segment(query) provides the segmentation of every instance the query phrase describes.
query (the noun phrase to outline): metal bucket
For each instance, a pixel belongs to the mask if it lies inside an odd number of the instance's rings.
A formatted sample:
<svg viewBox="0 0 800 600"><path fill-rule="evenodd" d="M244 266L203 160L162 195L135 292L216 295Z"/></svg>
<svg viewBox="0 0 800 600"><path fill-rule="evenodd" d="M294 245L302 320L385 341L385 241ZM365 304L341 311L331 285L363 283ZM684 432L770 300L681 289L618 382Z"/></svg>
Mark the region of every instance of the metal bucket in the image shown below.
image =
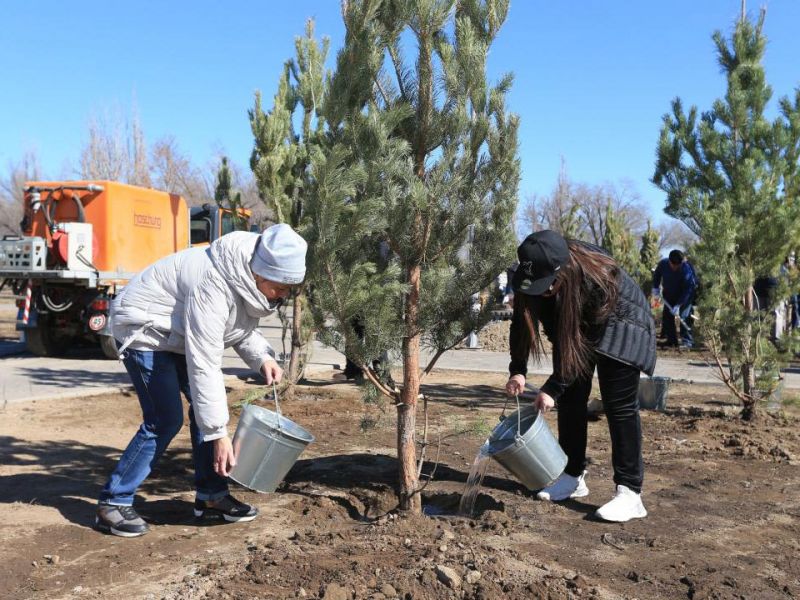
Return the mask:
<svg viewBox="0 0 800 600"><path fill-rule="evenodd" d="M488 439L488 454L498 462L530 490L538 490L548 485L562 473L567 463L567 457L549 428L542 414L532 406L525 406L512 413L497 425Z"/></svg>
<svg viewBox="0 0 800 600"><path fill-rule="evenodd" d="M278 406L278 413L256 405L249 404L244 407L232 442L237 464L229 474L230 478L246 487L259 492L273 492L284 478L308 444L314 441L313 435L303 428L280 414Z"/></svg>
<svg viewBox="0 0 800 600"><path fill-rule="evenodd" d="M640 408L660 411L666 410L666 401L669 387L671 380L669 377L654 376L647 378L640 378L637 397Z"/></svg>

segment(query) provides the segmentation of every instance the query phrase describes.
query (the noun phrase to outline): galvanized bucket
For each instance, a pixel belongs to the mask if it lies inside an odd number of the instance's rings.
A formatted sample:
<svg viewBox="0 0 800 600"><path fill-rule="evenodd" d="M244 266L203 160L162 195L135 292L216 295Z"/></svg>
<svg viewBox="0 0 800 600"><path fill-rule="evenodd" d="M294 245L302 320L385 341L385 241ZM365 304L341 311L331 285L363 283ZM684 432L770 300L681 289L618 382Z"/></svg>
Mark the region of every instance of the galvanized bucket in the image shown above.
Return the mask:
<svg viewBox="0 0 800 600"><path fill-rule="evenodd" d="M671 381L670 377L652 376L654 377L640 378L637 397L640 408L660 411L666 410L666 402L669 386Z"/></svg>
<svg viewBox="0 0 800 600"><path fill-rule="evenodd" d="M233 446L237 464L229 474L230 478L246 487L259 492L273 492L290 470L307 445L314 441L313 435L303 428L281 414L275 395L277 412L251 404L244 406L233 440Z"/></svg>
<svg viewBox="0 0 800 600"><path fill-rule="evenodd" d="M530 490L538 490L548 485L562 473L567 463L567 457L549 428L542 414L532 406L525 406L510 414L495 427L488 440L488 454L505 468Z"/></svg>

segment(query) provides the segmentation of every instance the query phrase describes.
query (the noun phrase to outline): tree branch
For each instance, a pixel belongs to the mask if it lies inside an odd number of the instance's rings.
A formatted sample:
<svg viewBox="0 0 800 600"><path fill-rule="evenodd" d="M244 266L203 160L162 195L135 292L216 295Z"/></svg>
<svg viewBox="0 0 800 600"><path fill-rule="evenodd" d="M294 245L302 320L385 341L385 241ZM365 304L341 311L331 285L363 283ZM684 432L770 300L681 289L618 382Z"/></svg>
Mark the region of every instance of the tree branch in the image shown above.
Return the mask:
<svg viewBox="0 0 800 600"><path fill-rule="evenodd" d="M376 372L371 367L364 365L360 365L361 370L374 386L382 393L388 397L396 399L399 398L400 390L396 388L390 389L382 382Z"/></svg>
<svg viewBox="0 0 800 600"><path fill-rule="evenodd" d="M396 75L398 83L398 87L402 99L406 102L410 103L403 81L401 68L402 64L395 50L394 45L388 45L388 50Z"/></svg>
<svg viewBox="0 0 800 600"><path fill-rule="evenodd" d="M377 76L373 74L373 81L383 99L385 105L387 108L390 104L387 96L381 85Z"/></svg>

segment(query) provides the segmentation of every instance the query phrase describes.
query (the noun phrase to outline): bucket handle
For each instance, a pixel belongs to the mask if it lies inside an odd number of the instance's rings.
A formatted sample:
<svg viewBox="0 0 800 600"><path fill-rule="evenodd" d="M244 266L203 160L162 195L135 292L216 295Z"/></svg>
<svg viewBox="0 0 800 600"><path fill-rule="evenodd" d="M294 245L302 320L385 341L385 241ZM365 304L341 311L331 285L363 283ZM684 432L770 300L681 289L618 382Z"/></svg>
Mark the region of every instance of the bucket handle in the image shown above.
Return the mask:
<svg viewBox="0 0 800 600"><path fill-rule="evenodd" d="M279 403L276 385L273 379L272 385L273 397L276 408L276 412L278 416L278 430L281 430L282 428L281 424L282 414ZM265 399L267 399L268 395L265 395Z"/></svg>
<svg viewBox="0 0 800 600"><path fill-rule="evenodd" d="M521 409L518 395L515 395L515 398L517 406L517 432L514 440L518 441L522 439L521 430Z"/></svg>

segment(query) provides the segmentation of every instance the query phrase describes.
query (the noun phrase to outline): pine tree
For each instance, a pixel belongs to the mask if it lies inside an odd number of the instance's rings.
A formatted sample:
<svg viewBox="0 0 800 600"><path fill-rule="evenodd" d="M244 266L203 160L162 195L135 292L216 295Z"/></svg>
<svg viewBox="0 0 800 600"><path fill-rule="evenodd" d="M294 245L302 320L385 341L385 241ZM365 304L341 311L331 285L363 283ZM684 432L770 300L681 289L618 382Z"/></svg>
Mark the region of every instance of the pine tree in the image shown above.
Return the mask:
<svg viewBox="0 0 800 600"><path fill-rule="evenodd" d="M771 391L782 359L769 341L773 317L754 308L752 288L756 276L775 274L788 249L797 245L800 235L800 89L795 92L794 100L780 99L780 115L771 122L763 115L773 92L766 82L762 61L767 41L762 32L765 14L763 10L755 23L743 13L729 41L718 31L713 36L720 65L728 83L725 97L714 102L710 110L699 115L696 106L685 112L680 98L672 102L672 114L665 115L657 152L657 161L653 182L667 194L666 212L682 221L701 238L694 250L694 262L704 286L698 305L698 324L726 385L743 403L742 417L748 421L756 416L756 401Z"/></svg>
<svg viewBox="0 0 800 600"><path fill-rule="evenodd" d="M641 269L639 251L636 247L635 239L630 231L626 229L624 223L617 215L609 203L606 208L605 225L605 231L602 245L615 259L620 266L633 277L637 278Z"/></svg>
<svg viewBox="0 0 800 600"><path fill-rule="evenodd" d="M422 455L417 462L417 409L422 381L440 356L488 318L488 312L471 313L469 296L485 287L512 261L515 239L511 225L516 208L519 171L517 152L518 117L505 111L505 98L513 79L508 73L493 87L486 83L486 57L507 14L508 0L352 0L342 5L347 37L338 57L325 111L333 148L316 156L309 236L317 321L324 339L337 345L360 366L369 382L395 401L398 415L399 497L401 508L419 512L421 505L419 481L426 440L423 432ZM403 382L398 388L371 369L371 360L386 353L402 358ZM431 352L423 370L421 360L421 347ZM352 324L361 323L365 334L357 335ZM410 42L407 54L402 44Z"/></svg>
<svg viewBox="0 0 800 600"><path fill-rule="evenodd" d="M240 228L238 225L245 220L241 213L242 208L241 192L232 195L232 179L227 157L223 156L221 160L217 175L217 182L214 193L215 201L218 207L223 209L230 210L232 219L237 225L236 229Z"/></svg>
<svg viewBox="0 0 800 600"><path fill-rule="evenodd" d="M658 231L652 227L648 220L646 231L642 235L639 255L640 271L638 281L643 291L648 295L651 289L653 272L658 263L660 256L660 237Z"/></svg>
<svg viewBox="0 0 800 600"><path fill-rule="evenodd" d="M254 140L254 147L250 161L261 197L275 213L277 221L287 223L297 230L301 230L307 223L306 207L313 185L310 170L312 155L327 143L325 136L325 122L319 110L325 99L329 76L324 67L330 41L325 37L320 45L314 37L314 21L308 20L304 37L295 38L296 57L286 62L271 111L267 113L263 112L260 92L256 93L255 106L249 113ZM296 383L302 376L309 349L312 330L310 320L304 316L307 296L301 287L292 294L291 350L287 375L290 385ZM295 116L299 112L300 130L295 132Z"/></svg>
<svg viewBox="0 0 800 600"><path fill-rule="evenodd" d="M215 201L220 208L227 207L231 197L231 177L230 170L227 163L227 157L223 156L217 174L217 183L215 189Z"/></svg>

